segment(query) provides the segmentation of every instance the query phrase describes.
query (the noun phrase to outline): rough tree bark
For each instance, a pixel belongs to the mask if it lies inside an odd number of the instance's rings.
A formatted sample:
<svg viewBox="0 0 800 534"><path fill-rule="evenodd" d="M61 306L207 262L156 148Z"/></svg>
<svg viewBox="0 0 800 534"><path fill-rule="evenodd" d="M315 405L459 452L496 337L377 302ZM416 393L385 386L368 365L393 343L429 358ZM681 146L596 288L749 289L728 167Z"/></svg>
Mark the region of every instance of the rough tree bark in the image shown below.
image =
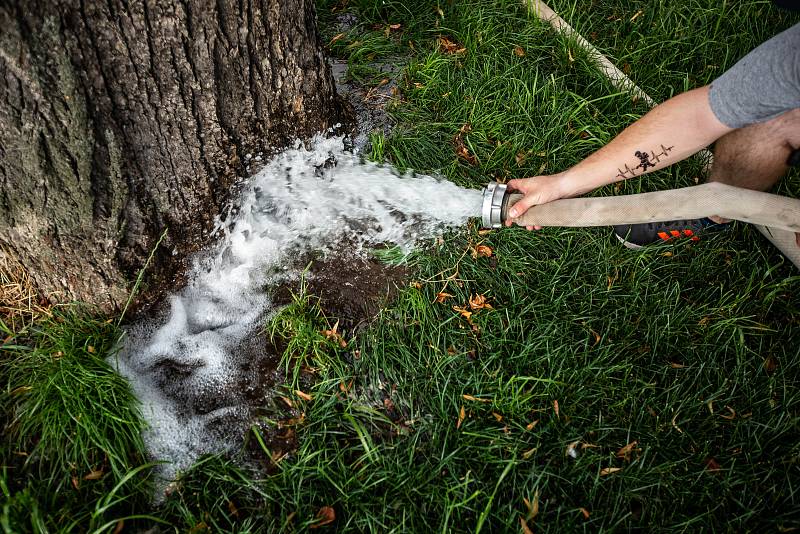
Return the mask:
<svg viewBox="0 0 800 534"><path fill-rule="evenodd" d="M208 233L242 167L243 153L271 150L330 126L340 119L340 106L317 33L313 0L37 0L24 1L0 0L0 246L24 264L42 293L52 300L85 300L111 311L125 302L132 282L164 227L170 231L155 264L163 279L176 269L178 260L196 249Z"/></svg>

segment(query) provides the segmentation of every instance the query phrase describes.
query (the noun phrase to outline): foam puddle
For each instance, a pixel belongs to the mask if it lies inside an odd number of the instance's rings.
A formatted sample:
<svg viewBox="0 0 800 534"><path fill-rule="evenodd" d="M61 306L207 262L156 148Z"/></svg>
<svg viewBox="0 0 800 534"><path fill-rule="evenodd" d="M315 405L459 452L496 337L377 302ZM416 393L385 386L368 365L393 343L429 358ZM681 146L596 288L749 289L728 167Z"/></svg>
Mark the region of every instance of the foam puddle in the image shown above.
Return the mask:
<svg viewBox="0 0 800 534"><path fill-rule="evenodd" d="M163 462L159 476L171 481L179 471L189 468L202 454L224 452L241 446L243 434L252 422L256 384L265 380L254 363L252 341L272 307L265 288L291 273L292 258L308 250L325 250L344 239L355 248L390 242L409 250L418 239L434 236L447 226L459 225L480 213L481 195L478 190L468 190L429 176L402 176L394 169L363 162L345 150L342 138L317 138L305 146L299 145L278 155L245 185L237 211L216 229L223 234L213 249L195 258L186 288L169 297L169 308L161 317L145 320L129 328L119 355L109 361L129 380L142 405L143 414L149 426L143 438L153 459Z"/></svg>

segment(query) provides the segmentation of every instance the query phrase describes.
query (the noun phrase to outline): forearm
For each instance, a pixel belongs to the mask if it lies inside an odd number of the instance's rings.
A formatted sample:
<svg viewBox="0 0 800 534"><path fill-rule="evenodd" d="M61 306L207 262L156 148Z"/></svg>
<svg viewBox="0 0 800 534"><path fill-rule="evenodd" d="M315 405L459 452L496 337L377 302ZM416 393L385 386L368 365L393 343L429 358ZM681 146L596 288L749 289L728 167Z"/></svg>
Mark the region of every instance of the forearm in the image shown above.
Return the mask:
<svg viewBox="0 0 800 534"><path fill-rule="evenodd" d="M709 85L678 95L658 106L627 128L605 146L562 174L565 196L575 196L614 182L639 176L665 167L689 157L731 130L717 119L710 107L708 99Z"/></svg>

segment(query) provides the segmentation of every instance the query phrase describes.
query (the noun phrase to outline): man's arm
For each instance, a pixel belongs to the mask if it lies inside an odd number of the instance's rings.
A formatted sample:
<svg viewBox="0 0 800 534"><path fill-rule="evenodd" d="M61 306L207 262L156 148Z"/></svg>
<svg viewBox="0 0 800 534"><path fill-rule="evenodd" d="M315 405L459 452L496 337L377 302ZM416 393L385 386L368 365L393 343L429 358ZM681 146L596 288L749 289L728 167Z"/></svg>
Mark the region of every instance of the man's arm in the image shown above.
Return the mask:
<svg viewBox="0 0 800 534"><path fill-rule="evenodd" d="M709 104L709 85L676 96L659 105L624 130L608 144L568 170L555 175L511 180L508 185L526 195L510 211L511 221L521 215L531 206L548 202L556 199L576 196L614 182L635 177L663 168L690 156L732 130L717 119Z"/></svg>

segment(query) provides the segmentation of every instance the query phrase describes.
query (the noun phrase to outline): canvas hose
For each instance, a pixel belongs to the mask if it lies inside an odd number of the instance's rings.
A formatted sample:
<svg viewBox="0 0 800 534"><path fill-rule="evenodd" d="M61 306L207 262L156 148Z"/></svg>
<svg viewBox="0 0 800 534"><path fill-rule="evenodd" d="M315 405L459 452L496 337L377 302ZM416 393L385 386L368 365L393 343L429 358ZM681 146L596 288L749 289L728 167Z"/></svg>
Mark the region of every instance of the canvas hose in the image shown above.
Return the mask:
<svg viewBox="0 0 800 534"><path fill-rule="evenodd" d="M719 183L708 183L696 186L655 192L609 197L588 197L561 199L529 208L522 216L513 221L520 226L542 226L575 227L608 226L657 222L669 220L695 219L714 215L757 225L765 234L775 245L796 247L794 232L800 232L800 200L773 194L736 187ZM490 183L484 191L483 222L484 227L501 227L506 220L508 210L524 196L518 193L509 193L504 184Z"/></svg>

